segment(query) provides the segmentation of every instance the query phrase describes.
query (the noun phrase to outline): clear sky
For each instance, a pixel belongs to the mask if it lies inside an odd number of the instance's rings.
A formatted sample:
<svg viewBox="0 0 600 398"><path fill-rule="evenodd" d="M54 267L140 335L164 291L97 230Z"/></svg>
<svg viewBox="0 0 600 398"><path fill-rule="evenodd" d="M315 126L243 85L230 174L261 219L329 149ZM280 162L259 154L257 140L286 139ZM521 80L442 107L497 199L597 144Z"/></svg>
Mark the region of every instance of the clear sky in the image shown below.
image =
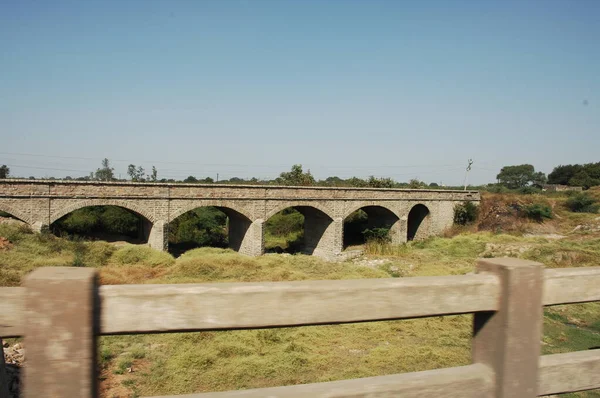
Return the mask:
<svg viewBox="0 0 600 398"><path fill-rule="evenodd" d="M470 180L475 183L493 182L501 166L528 163L547 173L557 164L600 162L600 0L534 1L448 0L430 1L265 1L201 0L179 1L56 1L0 0L0 164L8 164L14 176L82 176L99 167L101 158L107 157L124 178L128 163L158 168L159 178L210 177L247 177L272 178L299 162L318 178L374 175L404 181L413 178L447 184L461 184L468 158L475 160Z"/></svg>

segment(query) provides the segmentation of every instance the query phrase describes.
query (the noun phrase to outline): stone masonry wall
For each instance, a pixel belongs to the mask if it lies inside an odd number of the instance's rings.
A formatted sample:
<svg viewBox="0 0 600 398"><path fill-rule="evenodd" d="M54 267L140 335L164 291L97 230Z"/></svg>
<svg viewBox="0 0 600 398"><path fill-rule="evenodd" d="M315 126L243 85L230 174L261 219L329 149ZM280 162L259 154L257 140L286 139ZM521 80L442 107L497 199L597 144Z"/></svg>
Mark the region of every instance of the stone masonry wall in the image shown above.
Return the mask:
<svg viewBox="0 0 600 398"><path fill-rule="evenodd" d="M0 211L5 211L24 221L39 231L70 212L86 206L113 205L126 208L144 217L150 226L147 232L148 245L159 250L165 250L167 246L168 224L178 216L197 207L214 206L223 209L231 217L233 242L239 251L251 255L258 255L264 252L263 223L272 216L287 207L305 208L306 220L307 243L315 255L327 257L339 254L343 248L343 220L353 212L367 206L375 206L373 213L393 222L393 240L397 243L405 242L408 218L411 209L418 204L426 206L429 212L415 238L421 238L440 233L453 224L453 206L464 201L480 201L480 194L474 191L424 190L390 189L257 186L146 183L8 180L0 180Z"/></svg>

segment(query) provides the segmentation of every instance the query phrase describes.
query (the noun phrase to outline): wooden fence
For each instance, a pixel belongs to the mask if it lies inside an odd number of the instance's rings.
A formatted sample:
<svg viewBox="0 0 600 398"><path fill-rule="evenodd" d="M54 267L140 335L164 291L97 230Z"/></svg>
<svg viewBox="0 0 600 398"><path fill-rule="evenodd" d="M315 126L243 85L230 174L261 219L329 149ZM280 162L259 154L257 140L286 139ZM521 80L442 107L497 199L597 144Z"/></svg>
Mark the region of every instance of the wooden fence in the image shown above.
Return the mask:
<svg viewBox="0 0 600 398"><path fill-rule="evenodd" d="M97 286L96 270L88 268L39 268L26 277L23 288L0 288L0 337L24 336L28 362L24 368L24 397L97 397L96 337L102 335L243 329L364 322L469 313L474 313L473 344L473 363L467 366L331 382L249 390L187 395L200 398L243 397L370 397L528 397L600 388L600 349L540 356L544 306L600 300L600 267L543 270L542 264L515 259L480 259L476 275L325 281Z"/></svg>

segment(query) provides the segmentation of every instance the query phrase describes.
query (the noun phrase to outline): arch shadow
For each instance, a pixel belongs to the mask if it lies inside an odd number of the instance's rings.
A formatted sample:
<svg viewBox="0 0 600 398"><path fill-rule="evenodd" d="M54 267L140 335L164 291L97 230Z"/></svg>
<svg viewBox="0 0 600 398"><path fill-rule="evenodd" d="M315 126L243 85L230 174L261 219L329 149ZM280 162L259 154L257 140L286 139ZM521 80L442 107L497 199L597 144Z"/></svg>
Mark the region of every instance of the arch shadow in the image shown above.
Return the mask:
<svg viewBox="0 0 600 398"><path fill-rule="evenodd" d="M206 204L190 206L175 213L169 223L169 251L176 256L188 250L199 247L228 247L233 250L244 253L248 251L248 247L254 243L248 233L252 225L252 221L248 216L237 210L229 207ZM207 209L206 211L199 214L194 211L198 209ZM217 212L207 210L214 208ZM186 215L190 216L185 220ZM205 234L200 238L200 234Z"/></svg>
<svg viewBox="0 0 600 398"><path fill-rule="evenodd" d="M354 245L360 245L366 243L369 236L375 237L380 237L391 242L396 240L394 235L399 233L399 222L400 218L391 210L383 206L375 205L360 206L344 218L344 237L343 248Z"/></svg>
<svg viewBox="0 0 600 398"><path fill-rule="evenodd" d="M109 200L99 199L97 200L87 200L71 203L51 213L49 223L51 224L68 214L76 210L87 207L100 206L114 206L124 208L144 218L148 221L153 224L157 221L154 216L149 210L128 201L120 200Z"/></svg>
<svg viewBox="0 0 600 398"><path fill-rule="evenodd" d="M289 219L278 220L281 223L301 223L301 230L296 232L294 240L288 241L285 248L278 246L273 247L270 251L277 252L281 252L300 253L310 255L320 252L328 252L333 245L330 227L334 220L321 208L310 205L293 205L276 209L279 211L271 211L268 215L265 225L266 232L271 232L274 225L270 222L276 214L281 214ZM302 215L301 219L295 216L293 212L285 213L286 209L293 209Z"/></svg>
<svg viewBox="0 0 600 398"><path fill-rule="evenodd" d="M427 237L429 232L430 225L430 217L431 219L430 211L424 204L418 204L413 206L408 215L407 224L407 241L421 240Z"/></svg>
<svg viewBox="0 0 600 398"><path fill-rule="evenodd" d="M51 232L57 235L65 233L95 240L101 240L109 242L123 241L135 244L149 243L154 224L146 215L133 209L131 205L123 206L112 201L108 202L100 201L98 202L79 202L62 208L51 216L49 228ZM75 224L67 225L62 224L72 213L89 208L89 213L84 216L85 220ZM115 213L115 208L124 211Z"/></svg>

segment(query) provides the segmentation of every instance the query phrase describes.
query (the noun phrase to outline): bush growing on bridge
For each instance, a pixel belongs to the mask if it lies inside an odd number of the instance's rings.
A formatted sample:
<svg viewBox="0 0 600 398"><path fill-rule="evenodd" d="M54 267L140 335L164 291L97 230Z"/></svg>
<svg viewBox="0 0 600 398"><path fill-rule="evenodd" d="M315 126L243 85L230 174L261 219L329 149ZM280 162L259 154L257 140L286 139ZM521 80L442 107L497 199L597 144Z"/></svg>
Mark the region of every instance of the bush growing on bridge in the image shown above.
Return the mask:
<svg viewBox="0 0 600 398"><path fill-rule="evenodd" d="M461 225L466 225L472 223L477 219L479 207L472 202L467 201L460 204L456 205L454 209L454 223Z"/></svg>

